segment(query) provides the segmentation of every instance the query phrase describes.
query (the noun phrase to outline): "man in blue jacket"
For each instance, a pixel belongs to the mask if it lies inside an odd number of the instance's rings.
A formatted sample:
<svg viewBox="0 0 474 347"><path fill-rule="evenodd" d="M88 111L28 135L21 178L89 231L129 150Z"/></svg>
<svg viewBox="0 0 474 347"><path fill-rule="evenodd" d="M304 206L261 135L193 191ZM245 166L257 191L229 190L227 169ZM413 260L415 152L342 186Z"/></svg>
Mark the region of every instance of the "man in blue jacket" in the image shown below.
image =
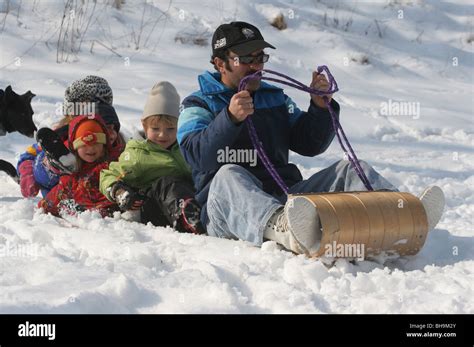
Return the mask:
<svg viewBox="0 0 474 347"><path fill-rule="evenodd" d="M196 200L202 205L201 221L211 236L245 240L259 246L266 239L273 240L295 253L309 254L318 248L321 235L317 210L303 198L295 198L287 203L287 198L260 161L255 161L256 155L246 127L243 123L247 117L251 116L260 140L268 157L288 187L290 193L306 192L355 191L366 190L348 161L342 160L304 180L297 166L288 162L290 150L302 155L312 157L322 153L327 149L335 136L330 115L322 98L312 94L308 111L303 111L278 87L259 81L252 81L244 91L237 92L240 79L263 68L269 57L264 48L276 48L265 41L259 30L253 25L243 22L234 22L217 27L212 39L212 63L217 73L206 72L198 77L200 89L183 100L178 126L178 141L184 157L192 168L194 182L197 190ZM361 165L374 189L397 190L365 162L361 161ZM329 84L324 75L313 71L311 87L324 91L328 90ZM329 96L331 105L339 117L340 105Z"/></svg>

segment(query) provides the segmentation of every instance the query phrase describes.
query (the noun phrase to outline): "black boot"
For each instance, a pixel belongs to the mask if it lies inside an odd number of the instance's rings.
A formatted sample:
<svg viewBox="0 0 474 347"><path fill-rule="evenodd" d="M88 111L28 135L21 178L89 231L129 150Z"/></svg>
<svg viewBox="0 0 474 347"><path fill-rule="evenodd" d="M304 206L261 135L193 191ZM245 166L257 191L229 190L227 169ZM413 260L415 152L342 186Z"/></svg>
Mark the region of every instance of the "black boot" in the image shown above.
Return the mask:
<svg viewBox="0 0 474 347"><path fill-rule="evenodd" d="M190 232L196 234L202 234L206 233L206 232L200 220L201 208L197 202L194 198L186 198L182 203L179 216L176 220L176 227L178 231L185 232Z"/></svg>

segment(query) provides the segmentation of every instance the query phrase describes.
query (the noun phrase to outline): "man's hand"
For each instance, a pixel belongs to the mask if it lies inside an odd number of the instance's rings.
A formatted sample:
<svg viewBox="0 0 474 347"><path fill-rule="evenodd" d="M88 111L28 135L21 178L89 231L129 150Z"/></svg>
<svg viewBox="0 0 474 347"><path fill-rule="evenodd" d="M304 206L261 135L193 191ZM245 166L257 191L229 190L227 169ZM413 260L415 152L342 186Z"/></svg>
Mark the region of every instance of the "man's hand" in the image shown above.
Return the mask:
<svg viewBox="0 0 474 347"><path fill-rule="evenodd" d="M246 89L241 92L234 94L230 101L230 103L228 107L229 115L234 123L237 124L244 121L248 116L254 113L254 107L253 100L250 94Z"/></svg>
<svg viewBox="0 0 474 347"><path fill-rule="evenodd" d="M112 186L111 196L115 201L121 210L125 211L128 210L136 210L140 209L144 202L143 198L136 190L122 182L119 181Z"/></svg>
<svg viewBox="0 0 474 347"><path fill-rule="evenodd" d="M316 71L314 71L312 77L312 81L310 85L311 88L318 90L323 92L328 90L330 86L328 81L325 75L321 73L321 74ZM318 106L322 108L327 108L326 104L322 96L320 96L312 94L311 97L314 103ZM332 98L332 94L328 95L325 96L327 97L329 102L330 102Z"/></svg>

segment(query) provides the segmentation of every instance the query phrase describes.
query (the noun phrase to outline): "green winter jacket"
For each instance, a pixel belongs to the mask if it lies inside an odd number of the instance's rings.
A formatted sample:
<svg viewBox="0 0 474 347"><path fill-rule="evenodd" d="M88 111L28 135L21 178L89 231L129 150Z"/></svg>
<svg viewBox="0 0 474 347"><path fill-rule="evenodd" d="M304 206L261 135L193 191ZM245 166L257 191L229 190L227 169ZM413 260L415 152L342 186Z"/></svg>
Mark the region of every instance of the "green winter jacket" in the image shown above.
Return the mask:
<svg viewBox="0 0 474 347"><path fill-rule="evenodd" d="M177 176L187 178L192 181L190 168L183 158L177 142L168 150L148 140L131 140L127 143L123 152L120 156L118 162L111 162L108 169L102 170L100 176L100 191L111 201L110 189L113 184L120 180L134 188L143 189L149 188L158 179L165 176Z"/></svg>

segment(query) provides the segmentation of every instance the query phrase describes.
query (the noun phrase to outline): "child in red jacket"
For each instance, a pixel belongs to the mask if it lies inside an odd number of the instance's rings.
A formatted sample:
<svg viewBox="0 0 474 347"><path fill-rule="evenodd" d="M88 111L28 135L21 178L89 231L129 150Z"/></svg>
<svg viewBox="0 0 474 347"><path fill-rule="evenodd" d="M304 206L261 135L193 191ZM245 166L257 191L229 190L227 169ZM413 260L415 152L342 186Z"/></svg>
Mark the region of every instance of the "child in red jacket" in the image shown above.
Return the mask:
<svg viewBox="0 0 474 347"><path fill-rule="evenodd" d="M107 159L111 149L107 128L100 116L80 116L73 119L69 125L68 147L75 154L78 161L79 170L73 174L61 176L58 184L49 192L45 198L40 201L38 206L48 212L58 216L65 213L74 215L85 210L98 210L102 216L110 216L115 211L119 211L118 206L114 203L109 201L99 190L99 184L100 170L108 168L108 163Z"/></svg>
<svg viewBox="0 0 474 347"><path fill-rule="evenodd" d="M43 197L58 183L61 174L65 174L58 168L51 166L49 159L39 144L33 144L21 155L17 165L17 170L20 176L20 184L21 192L24 197L33 197L37 195L40 190ZM123 136L120 132L120 122L113 106L101 102L95 104L96 113L101 116L105 123L108 131L109 139L112 145L108 155L110 161L116 161L125 148L125 140ZM55 130L67 146L69 122L74 118L67 114L60 122L53 126L53 130Z"/></svg>

